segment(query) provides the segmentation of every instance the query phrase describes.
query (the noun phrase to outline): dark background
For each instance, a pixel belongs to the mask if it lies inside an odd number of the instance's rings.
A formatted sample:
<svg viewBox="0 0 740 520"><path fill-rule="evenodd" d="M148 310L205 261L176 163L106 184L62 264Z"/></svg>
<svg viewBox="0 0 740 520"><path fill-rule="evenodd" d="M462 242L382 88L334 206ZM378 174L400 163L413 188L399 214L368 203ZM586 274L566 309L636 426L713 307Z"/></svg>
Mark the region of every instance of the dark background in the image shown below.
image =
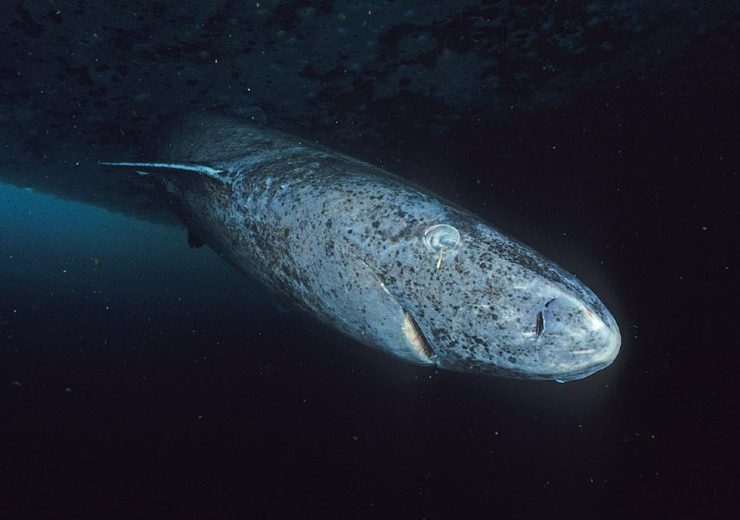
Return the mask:
<svg viewBox="0 0 740 520"><path fill-rule="evenodd" d="M3 517L70 516L88 517L439 518L462 516L728 517L738 513L737 222L738 122L737 13L729 3L656 2L599 4L489 2L356 4L376 18L356 18L343 2L265 2L257 14L250 5L225 1L201 10L190 2L120 2L105 8L73 2L57 9L42 1L4 5L0 75L4 144L0 206L0 508ZM189 250L184 229L154 223L149 203L124 208L142 220L42 194L50 193L119 210L140 194L128 185L118 201L92 165L99 157L137 158L172 113L190 108L239 112L348 152L419 182L487 219L577 274L610 307L622 330L622 351L613 366L584 380L565 384L514 381L435 371L406 365L357 345L299 312L278 312L263 289L237 274L206 249ZM362 34L362 43L325 42L341 28ZM230 65L229 73L204 73L217 57ZM530 27L535 44L511 36ZM209 84L188 85L187 73Z"/></svg>

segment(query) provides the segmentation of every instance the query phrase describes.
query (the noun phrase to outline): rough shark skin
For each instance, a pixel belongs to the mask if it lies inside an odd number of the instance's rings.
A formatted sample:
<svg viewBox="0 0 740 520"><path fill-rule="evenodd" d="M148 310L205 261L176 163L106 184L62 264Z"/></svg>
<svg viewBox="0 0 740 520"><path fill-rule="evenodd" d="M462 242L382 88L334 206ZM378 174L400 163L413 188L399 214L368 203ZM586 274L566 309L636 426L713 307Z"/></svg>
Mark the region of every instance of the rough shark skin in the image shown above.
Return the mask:
<svg viewBox="0 0 740 520"><path fill-rule="evenodd" d="M496 230L477 217L377 167L284 134L220 116L198 115L185 120L164 147L156 163L109 163L134 167L160 180L191 232L238 268L351 337L405 360L462 372L475 372L516 378L566 381L583 378L609 365L618 354L621 334L613 317L597 297L575 277L521 243Z"/></svg>

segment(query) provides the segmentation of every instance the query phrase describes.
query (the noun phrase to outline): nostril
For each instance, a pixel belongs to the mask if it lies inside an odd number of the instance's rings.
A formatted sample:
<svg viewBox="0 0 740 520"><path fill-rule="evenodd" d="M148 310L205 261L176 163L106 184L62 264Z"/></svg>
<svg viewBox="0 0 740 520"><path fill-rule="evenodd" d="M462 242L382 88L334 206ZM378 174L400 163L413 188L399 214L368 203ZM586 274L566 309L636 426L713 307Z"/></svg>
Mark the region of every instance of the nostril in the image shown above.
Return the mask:
<svg viewBox="0 0 740 520"><path fill-rule="evenodd" d="M542 335L544 331L544 319L542 311L539 311L536 316L535 331L537 338L539 339Z"/></svg>
<svg viewBox="0 0 740 520"><path fill-rule="evenodd" d="M543 311L548 309L548 307L558 298L552 298L545 303L542 310L538 311L536 315L535 324L535 333L538 340L543 334L545 329L545 317Z"/></svg>

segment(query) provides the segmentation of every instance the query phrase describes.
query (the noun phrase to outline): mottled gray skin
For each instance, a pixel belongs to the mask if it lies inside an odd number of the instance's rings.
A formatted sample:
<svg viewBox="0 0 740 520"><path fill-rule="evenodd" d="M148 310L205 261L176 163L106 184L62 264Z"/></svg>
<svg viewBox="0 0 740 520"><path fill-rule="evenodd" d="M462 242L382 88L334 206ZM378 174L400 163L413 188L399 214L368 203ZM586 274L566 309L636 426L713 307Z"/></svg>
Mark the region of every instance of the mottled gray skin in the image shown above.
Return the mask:
<svg viewBox="0 0 740 520"><path fill-rule="evenodd" d="M574 277L529 248L494 229L480 219L379 168L287 135L219 116L196 116L184 122L163 149L160 162L208 166L220 171L209 175L185 171L150 171L161 180L193 233L238 268L353 338L409 361L464 372L478 372L518 378L569 380L581 378L609 365L619 352L620 337L616 322L598 298ZM450 232L441 245L430 243L435 229Z"/></svg>

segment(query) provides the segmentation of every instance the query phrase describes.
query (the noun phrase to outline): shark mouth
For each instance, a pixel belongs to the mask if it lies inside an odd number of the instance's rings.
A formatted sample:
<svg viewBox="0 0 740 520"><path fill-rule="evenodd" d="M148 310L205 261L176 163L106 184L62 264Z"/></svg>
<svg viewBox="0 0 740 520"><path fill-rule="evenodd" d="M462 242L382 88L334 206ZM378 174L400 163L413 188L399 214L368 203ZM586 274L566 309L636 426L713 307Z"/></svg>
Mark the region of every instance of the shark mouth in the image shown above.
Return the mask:
<svg viewBox="0 0 740 520"><path fill-rule="evenodd" d="M428 360L432 360L436 358L436 354L423 334L417 323L408 311L404 310L403 329L404 334L409 343L422 358Z"/></svg>

